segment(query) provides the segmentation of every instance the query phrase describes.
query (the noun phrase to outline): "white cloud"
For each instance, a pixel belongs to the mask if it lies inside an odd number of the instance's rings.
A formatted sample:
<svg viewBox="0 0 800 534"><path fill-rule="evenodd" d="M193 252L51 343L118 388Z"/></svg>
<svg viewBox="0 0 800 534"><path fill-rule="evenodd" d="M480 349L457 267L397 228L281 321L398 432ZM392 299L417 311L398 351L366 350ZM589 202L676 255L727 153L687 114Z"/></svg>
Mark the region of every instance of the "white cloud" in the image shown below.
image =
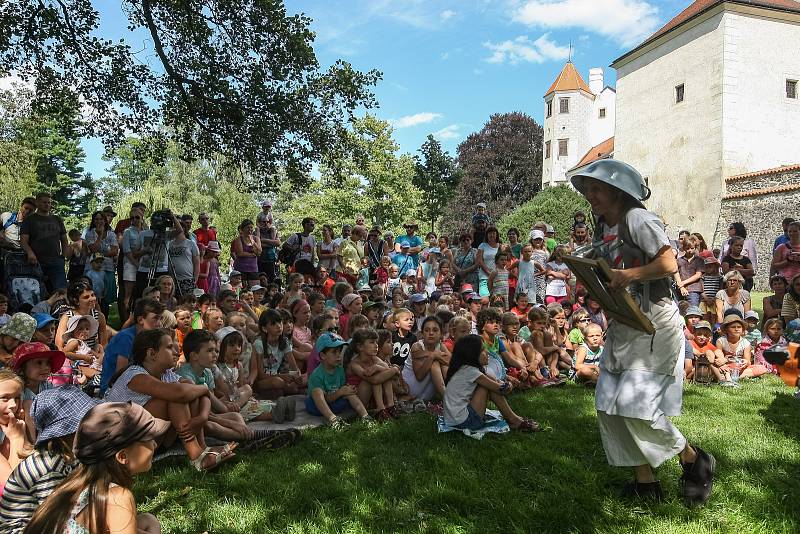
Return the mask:
<svg viewBox="0 0 800 534"><path fill-rule="evenodd" d="M440 14L440 18L442 21L446 21L456 15L456 12L452 10L448 9L443 11Z"/></svg>
<svg viewBox="0 0 800 534"><path fill-rule="evenodd" d="M658 9L655 4L644 0L526 0L514 10L513 19L529 26L544 28L578 28L605 36L625 46L637 44L649 36L657 29L659 24Z"/></svg>
<svg viewBox="0 0 800 534"><path fill-rule="evenodd" d="M443 140L447 140L457 138L462 136L460 129L461 126L458 124L451 124L431 134L436 138Z"/></svg>
<svg viewBox="0 0 800 534"><path fill-rule="evenodd" d="M440 56L442 60L448 60L450 56L449 52L442 52Z"/></svg>
<svg viewBox="0 0 800 534"><path fill-rule="evenodd" d="M443 116L439 113L429 112L421 112L416 114L400 117L399 119L391 120L390 123L396 128L404 128L411 127L431 122Z"/></svg>
<svg viewBox="0 0 800 534"><path fill-rule="evenodd" d="M482 45L493 53L485 60L490 63L507 63L516 64L522 61L536 63L542 63L549 60L560 60L569 58L569 47L559 45L549 39L549 34L544 34L535 41L531 41L527 36L519 36L513 40L508 40L498 43L486 42Z"/></svg>

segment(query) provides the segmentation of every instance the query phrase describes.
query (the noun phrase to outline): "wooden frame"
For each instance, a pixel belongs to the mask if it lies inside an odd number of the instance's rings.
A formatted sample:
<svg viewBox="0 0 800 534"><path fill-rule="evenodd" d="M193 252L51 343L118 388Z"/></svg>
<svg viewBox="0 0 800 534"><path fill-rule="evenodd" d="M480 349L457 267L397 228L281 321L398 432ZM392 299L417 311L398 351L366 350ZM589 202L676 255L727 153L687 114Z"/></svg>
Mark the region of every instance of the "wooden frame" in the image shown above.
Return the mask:
<svg viewBox="0 0 800 534"><path fill-rule="evenodd" d="M651 335L655 333L655 329L651 322L639 307L627 290L623 289L610 289L607 284L611 276L611 271L607 263L602 259L589 259L566 255L563 259L578 279L587 289L592 299L596 300L600 303L605 314L610 318L618 321L630 327Z"/></svg>

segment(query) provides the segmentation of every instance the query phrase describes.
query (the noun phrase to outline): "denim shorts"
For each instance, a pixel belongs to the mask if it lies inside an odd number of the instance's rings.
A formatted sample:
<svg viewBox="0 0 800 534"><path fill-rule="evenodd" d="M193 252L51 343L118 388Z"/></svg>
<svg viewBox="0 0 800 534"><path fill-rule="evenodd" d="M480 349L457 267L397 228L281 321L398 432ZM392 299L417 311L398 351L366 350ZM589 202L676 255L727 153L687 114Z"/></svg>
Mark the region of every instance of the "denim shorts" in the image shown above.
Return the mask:
<svg viewBox="0 0 800 534"><path fill-rule="evenodd" d="M339 414L350 408L351 406L347 398L342 397L332 402L328 402L328 406L334 414ZM316 416L321 416L322 414L317 407L313 399L310 395L306 397L305 403L306 411L310 414Z"/></svg>
<svg viewBox="0 0 800 534"><path fill-rule="evenodd" d="M466 420L460 424L454 426L453 428L460 429L465 429L474 431L483 428L485 424L484 418L477 413L471 405L468 405L467 408L468 412L468 416Z"/></svg>

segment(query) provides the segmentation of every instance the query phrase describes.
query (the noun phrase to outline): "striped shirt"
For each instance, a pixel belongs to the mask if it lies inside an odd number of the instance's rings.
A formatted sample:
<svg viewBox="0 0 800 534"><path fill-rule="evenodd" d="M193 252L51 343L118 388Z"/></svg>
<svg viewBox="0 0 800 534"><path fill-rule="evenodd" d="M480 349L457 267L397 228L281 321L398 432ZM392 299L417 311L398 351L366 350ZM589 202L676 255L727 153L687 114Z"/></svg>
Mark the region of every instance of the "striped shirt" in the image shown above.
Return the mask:
<svg viewBox="0 0 800 534"><path fill-rule="evenodd" d="M716 294L722 287L722 278L718 275L710 275L702 274L701 277L704 297L712 298L716 298Z"/></svg>
<svg viewBox="0 0 800 534"><path fill-rule="evenodd" d="M54 454L44 449L38 448L32 454L20 463L9 477L0 500L0 534L18 534L22 532L36 510L43 502L61 483L78 463L67 464L61 454Z"/></svg>

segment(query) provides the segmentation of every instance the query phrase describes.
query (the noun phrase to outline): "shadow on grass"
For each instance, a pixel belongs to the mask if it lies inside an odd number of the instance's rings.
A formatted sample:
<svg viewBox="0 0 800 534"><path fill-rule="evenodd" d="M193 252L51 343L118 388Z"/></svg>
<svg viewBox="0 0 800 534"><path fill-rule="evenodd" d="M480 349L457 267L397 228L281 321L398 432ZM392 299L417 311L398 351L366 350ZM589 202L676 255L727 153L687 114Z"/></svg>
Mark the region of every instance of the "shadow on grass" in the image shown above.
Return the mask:
<svg viewBox="0 0 800 534"><path fill-rule="evenodd" d="M356 425L341 434L324 428L308 431L297 447L275 453L243 455L238 463L224 466L215 474L199 475L176 462L162 463L136 483L140 511L156 511L167 532L445 532L729 532L778 531L793 532L799 520L788 497L799 494L800 455L794 453L780 460L759 456L759 451L726 447L737 434L764 429L722 427L718 435L710 424L741 404L742 415L733 422L752 421L753 399L704 388L686 391L691 414L681 418L690 435L708 441L719 461L720 476L710 505L698 510L687 510L677 496L680 468L675 460L658 470L668 497L662 504L630 503L618 498L619 490L631 472L608 467L597 430L592 391L570 385L559 390L536 391L512 396L509 402L520 415L536 418L546 430L536 434L489 435L479 442L457 433L437 435L433 418L422 413L370 430ZM797 410L779 395L764 415L770 425L777 423L795 445L798 434L788 419ZM751 389L764 407L771 385L764 391ZM769 455L786 445L767 445Z"/></svg>

